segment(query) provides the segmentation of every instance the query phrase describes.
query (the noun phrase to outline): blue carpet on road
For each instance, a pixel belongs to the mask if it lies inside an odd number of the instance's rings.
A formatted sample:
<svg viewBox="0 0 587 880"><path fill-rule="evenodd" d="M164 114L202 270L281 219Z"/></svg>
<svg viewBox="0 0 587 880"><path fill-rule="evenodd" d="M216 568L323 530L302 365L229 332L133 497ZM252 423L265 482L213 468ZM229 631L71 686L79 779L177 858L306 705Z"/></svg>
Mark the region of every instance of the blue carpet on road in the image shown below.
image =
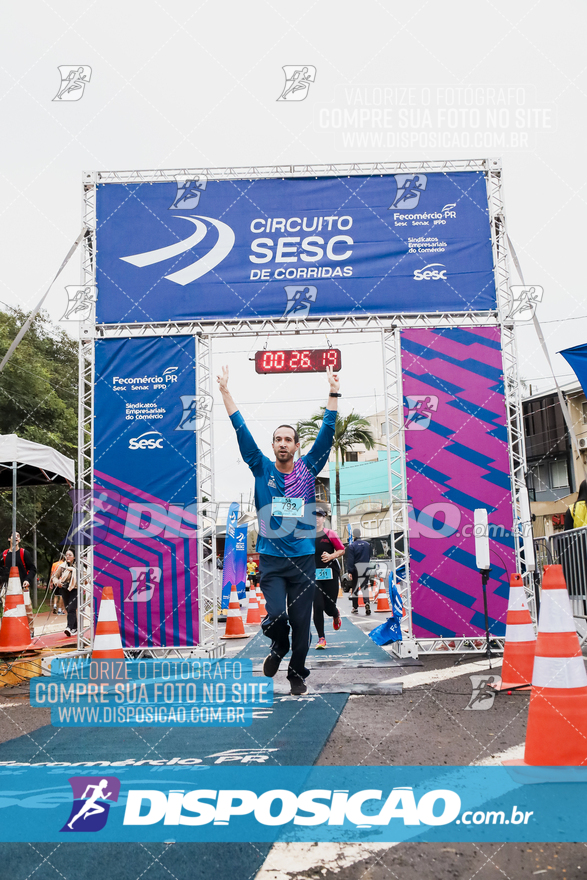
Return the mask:
<svg viewBox="0 0 587 880"><path fill-rule="evenodd" d="M328 694L302 697L275 697L274 706L257 710L251 726L236 728L217 727L123 728L56 728L50 725L42 727L28 734L0 744L0 761L39 762L120 761L129 759L142 760L200 759L203 764L227 763L248 764L310 765L317 760L349 696L345 694ZM231 758L227 751L237 757Z"/></svg>
<svg viewBox="0 0 587 880"><path fill-rule="evenodd" d="M250 727L229 729L218 727L204 729L152 728L131 729L117 728L57 728L46 726L28 734L0 744L0 761L41 762L78 761L167 760L174 758L198 758L205 764L221 764L231 766L254 766L259 764L312 765L320 754L348 699L345 693L301 698L276 697L273 708L260 711ZM217 880L252 879L261 868L270 849L270 844L249 843L211 844L144 844L72 843L62 844L1 844L2 875L13 880L54 880L61 877L70 880L139 880L208 880L212 876ZM88 774L99 772L97 768L88 768Z"/></svg>
<svg viewBox="0 0 587 880"><path fill-rule="evenodd" d="M349 618L343 618L343 624L341 630L335 631L331 628L326 631L327 649L323 650L316 650L317 637L314 631L312 634L313 642L309 651L307 664L310 669L316 669L329 661L339 661L341 665L348 663L350 666L359 662L366 665L372 664L401 665L397 660L376 644L357 626L353 624ZM256 664L261 662L269 652L270 643L260 630L245 646L238 656L251 659Z"/></svg>
<svg viewBox="0 0 587 880"><path fill-rule="evenodd" d="M64 844L46 843L24 844L9 843L1 845L2 876L15 880L107 880L208 880L213 877L217 880L252 880L263 865L271 847L268 843L252 844L242 843L222 844L208 843L154 844L70 843Z"/></svg>

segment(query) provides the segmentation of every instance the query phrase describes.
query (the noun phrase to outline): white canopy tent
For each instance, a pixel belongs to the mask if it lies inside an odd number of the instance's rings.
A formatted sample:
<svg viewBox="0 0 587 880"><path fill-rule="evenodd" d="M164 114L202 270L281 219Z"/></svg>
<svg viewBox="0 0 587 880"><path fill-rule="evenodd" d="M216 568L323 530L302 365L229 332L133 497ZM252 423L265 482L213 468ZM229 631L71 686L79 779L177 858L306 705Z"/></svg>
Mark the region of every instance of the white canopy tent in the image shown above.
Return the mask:
<svg viewBox="0 0 587 880"><path fill-rule="evenodd" d="M15 566L16 501L17 487L63 484L73 487L75 483L75 466L74 461L48 446L21 438L14 434L0 435L0 489L12 487L12 565Z"/></svg>
<svg viewBox="0 0 587 880"><path fill-rule="evenodd" d="M12 473L15 461L18 465L18 486L60 484L67 483L72 487L75 483L75 466L74 461L48 446L21 438L14 434L0 435L0 488L12 486Z"/></svg>

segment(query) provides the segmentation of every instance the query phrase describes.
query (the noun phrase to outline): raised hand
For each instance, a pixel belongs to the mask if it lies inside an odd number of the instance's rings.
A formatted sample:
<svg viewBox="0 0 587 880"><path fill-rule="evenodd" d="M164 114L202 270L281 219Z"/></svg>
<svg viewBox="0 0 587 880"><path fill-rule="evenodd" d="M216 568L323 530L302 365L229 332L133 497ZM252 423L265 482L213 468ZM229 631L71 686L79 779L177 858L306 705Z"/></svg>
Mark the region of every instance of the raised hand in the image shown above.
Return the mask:
<svg viewBox="0 0 587 880"><path fill-rule="evenodd" d="M326 370L327 377L330 387L330 391L338 393L339 391L339 378L338 374L335 374L333 367L329 366Z"/></svg>
<svg viewBox="0 0 587 880"><path fill-rule="evenodd" d="M228 385L229 373L228 366L223 366L221 375L217 376L218 383L221 393L228 393Z"/></svg>

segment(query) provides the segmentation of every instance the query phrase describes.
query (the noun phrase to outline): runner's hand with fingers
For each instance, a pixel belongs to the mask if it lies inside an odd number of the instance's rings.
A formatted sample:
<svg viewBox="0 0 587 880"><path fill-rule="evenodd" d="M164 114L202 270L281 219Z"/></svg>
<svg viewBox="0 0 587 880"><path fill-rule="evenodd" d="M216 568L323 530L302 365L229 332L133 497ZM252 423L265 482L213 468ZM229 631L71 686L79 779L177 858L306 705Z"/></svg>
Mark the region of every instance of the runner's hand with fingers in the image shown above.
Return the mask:
<svg viewBox="0 0 587 880"><path fill-rule="evenodd" d="M228 387L229 371L228 366L222 366L222 374L217 377L218 384L221 392L228 392Z"/></svg>
<svg viewBox="0 0 587 880"><path fill-rule="evenodd" d="M330 387L330 391L334 393L339 393L340 382L338 374L335 374L332 366L328 366L326 370L327 377Z"/></svg>

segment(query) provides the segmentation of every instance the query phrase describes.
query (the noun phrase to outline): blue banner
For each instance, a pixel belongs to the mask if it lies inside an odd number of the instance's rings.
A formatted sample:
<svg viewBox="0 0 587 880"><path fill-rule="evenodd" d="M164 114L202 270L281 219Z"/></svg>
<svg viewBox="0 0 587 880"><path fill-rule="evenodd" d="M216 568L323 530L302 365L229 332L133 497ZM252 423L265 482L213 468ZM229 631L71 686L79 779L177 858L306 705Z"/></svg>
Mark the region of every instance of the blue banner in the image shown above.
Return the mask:
<svg viewBox="0 0 587 880"><path fill-rule="evenodd" d="M159 182L131 184L97 184L97 321L111 323L226 318L302 317L328 315L483 311L497 307L485 174L481 171L318 178Z"/></svg>
<svg viewBox="0 0 587 880"><path fill-rule="evenodd" d="M174 759L165 766L128 766L126 761L112 762L102 774L94 762L91 768L63 766L66 762L55 762L53 766L34 767L6 761L0 768L0 841L96 842L253 842L291 841L400 842L478 842L587 841L584 811L587 786L586 768L554 767L449 767L445 766L275 767L192 766L189 760Z"/></svg>
<svg viewBox="0 0 587 880"><path fill-rule="evenodd" d="M587 395L587 344L582 344L559 352L567 361L575 373L582 387L584 393Z"/></svg>
<svg viewBox="0 0 587 880"><path fill-rule="evenodd" d="M227 609L229 605L231 588L232 584L236 584L239 601L246 597L246 558L247 536L247 525L238 527L238 519L240 506L238 502L232 502L227 515L223 568L222 589L222 598L221 609Z"/></svg>
<svg viewBox="0 0 587 880"><path fill-rule="evenodd" d="M96 340L94 495L95 521L93 533L94 545L95 597L99 598L102 586L113 586L123 647L192 645L198 643L195 446L195 354L193 337L169 337Z"/></svg>

